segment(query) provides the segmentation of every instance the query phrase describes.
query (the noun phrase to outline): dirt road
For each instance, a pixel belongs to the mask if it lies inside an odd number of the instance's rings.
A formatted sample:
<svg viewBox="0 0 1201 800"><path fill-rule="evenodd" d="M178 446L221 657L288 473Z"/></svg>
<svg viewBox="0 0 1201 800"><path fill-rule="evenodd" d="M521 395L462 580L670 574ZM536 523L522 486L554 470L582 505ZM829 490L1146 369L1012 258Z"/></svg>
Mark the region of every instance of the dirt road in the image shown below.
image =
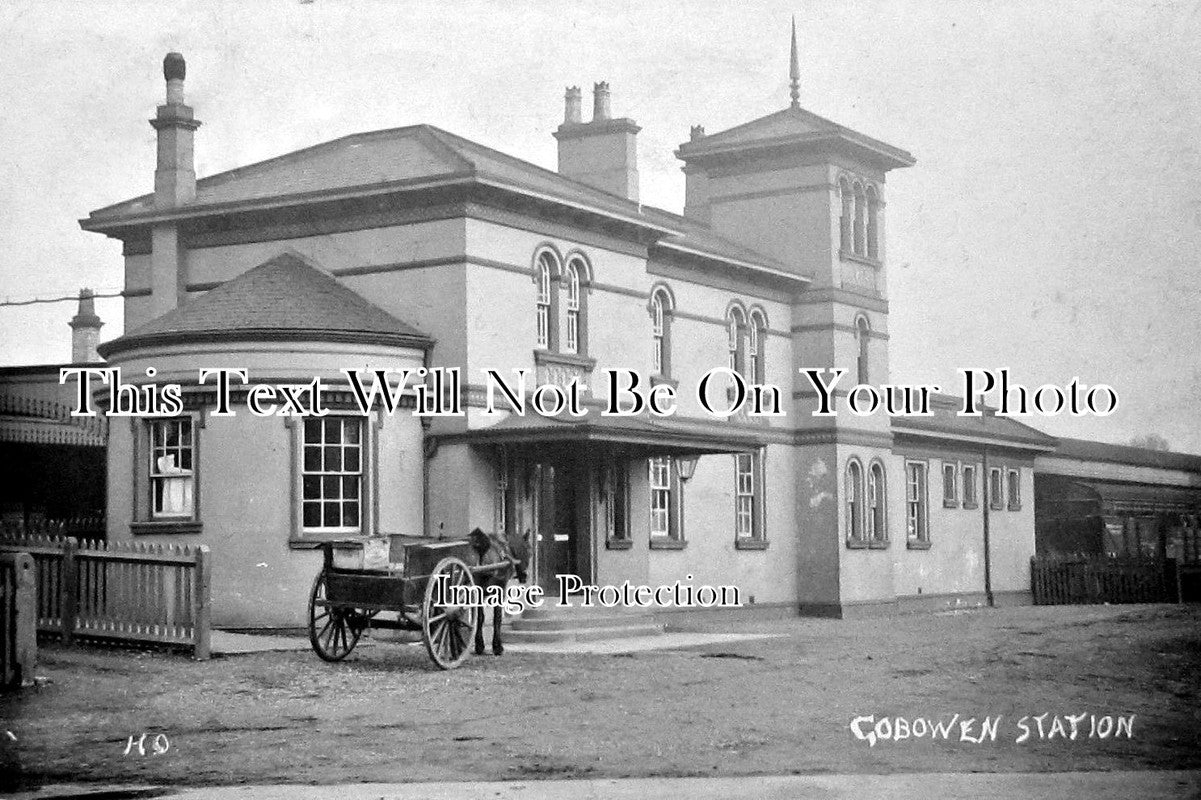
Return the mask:
<svg viewBox="0 0 1201 800"><path fill-rule="evenodd" d="M39 672L53 681L40 691L0 698L0 774L16 775L26 786L47 779L173 784L381 782L826 773L989 772L1201 768L1201 607L1023 607L862 621L782 620L739 627L785 636L693 650L608 656L525 654L475 658L453 673L432 670L422 649L389 643L360 648L348 662L331 666L304 652L235 656L198 664L179 656L92 648L44 647ZM1131 717L1130 732L1099 738L1106 718ZM915 735L918 719L949 731L945 736ZM899 717L911 733L898 741ZM1071 718L1077 718L1077 737L1069 738Z"/></svg>

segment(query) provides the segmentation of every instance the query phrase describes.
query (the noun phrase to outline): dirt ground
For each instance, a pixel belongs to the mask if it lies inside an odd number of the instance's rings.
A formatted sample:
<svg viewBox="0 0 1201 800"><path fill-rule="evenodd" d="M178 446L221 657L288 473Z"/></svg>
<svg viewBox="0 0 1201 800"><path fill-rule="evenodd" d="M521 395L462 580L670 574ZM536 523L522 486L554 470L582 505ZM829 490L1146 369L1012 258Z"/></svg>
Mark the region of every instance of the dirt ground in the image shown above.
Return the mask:
<svg viewBox="0 0 1201 800"><path fill-rule="evenodd" d="M178 785L725 775L849 772L1024 771L1201 768L1201 606L1023 608L968 611L864 621L790 620L706 623L709 630L749 630L785 634L776 638L688 650L615 655L510 654L474 658L456 672L434 671L421 648L389 643L359 648L346 663L330 665L306 651L225 657L202 663L169 654L48 645L41 650L39 672L50 684L0 699L0 773L29 787L43 781L117 781ZM962 742L958 726L950 739L858 740L850 726L856 716L957 719L1002 715L995 741ZM1030 739L1018 744L1020 717L1044 714L1135 715L1132 738L1089 738L1087 720L1076 738L1040 739L1033 719ZM154 754L154 736L166 735L170 750ZM136 740L145 732L145 755L138 755Z"/></svg>

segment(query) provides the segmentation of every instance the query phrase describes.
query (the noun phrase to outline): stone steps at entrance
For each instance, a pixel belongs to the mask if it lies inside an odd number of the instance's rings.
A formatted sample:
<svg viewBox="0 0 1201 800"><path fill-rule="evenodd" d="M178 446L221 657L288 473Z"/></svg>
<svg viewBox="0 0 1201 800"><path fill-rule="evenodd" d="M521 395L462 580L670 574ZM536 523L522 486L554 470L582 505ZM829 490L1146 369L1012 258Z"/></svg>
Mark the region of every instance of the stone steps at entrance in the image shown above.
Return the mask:
<svg viewBox="0 0 1201 800"><path fill-rule="evenodd" d="M568 642L573 641L582 642L661 635L665 626L654 621L647 610L638 609L565 606L556 604L527 609L519 618L513 619L505 635L506 640L528 643Z"/></svg>
<svg viewBox="0 0 1201 800"><path fill-rule="evenodd" d="M664 631L663 626L653 623L646 622L635 624L628 624L616 626L538 630L512 628L504 636L505 641L521 643L584 642L663 635Z"/></svg>

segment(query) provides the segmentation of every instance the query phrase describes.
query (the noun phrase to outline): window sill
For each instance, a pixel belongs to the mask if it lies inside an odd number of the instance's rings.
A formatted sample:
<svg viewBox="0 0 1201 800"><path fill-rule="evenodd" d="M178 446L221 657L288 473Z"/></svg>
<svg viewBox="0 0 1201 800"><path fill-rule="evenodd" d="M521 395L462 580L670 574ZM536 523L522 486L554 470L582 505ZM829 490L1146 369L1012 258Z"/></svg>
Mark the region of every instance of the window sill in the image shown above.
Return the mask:
<svg viewBox="0 0 1201 800"><path fill-rule="evenodd" d="M979 506L977 503L973 503L965 502L962 507L963 509L968 510L975 510L979 508Z"/></svg>
<svg viewBox="0 0 1201 800"><path fill-rule="evenodd" d="M931 542L927 540L909 540L907 543L907 549L914 550L927 550L931 549Z"/></svg>
<svg viewBox="0 0 1201 800"><path fill-rule="evenodd" d="M1011 511L1020 511L1022 507L1019 505L1009 505L1006 510Z"/></svg>
<svg viewBox="0 0 1201 800"><path fill-rule="evenodd" d="M606 550L628 550L632 548L632 540L627 539L607 538L605 544Z"/></svg>
<svg viewBox="0 0 1201 800"><path fill-rule="evenodd" d="M674 389L678 389L679 381L663 375L657 374L652 374L649 379L650 383L652 387L660 385L668 385Z"/></svg>
<svg viewBox="0 0 1201 800"><path fill-rule="evenodd" d="M956 501L947 499L943 499L943 508L957 508L961 505Z"/></svg>
<svg viewBox="0 0 1201 800"><path fill-rule="evenodd" d="M575 366L586 372L591 372L596 364L596 359L584 355L569 353L556 352L543 348L534 350L535 364L554 364Z"/></svg>
<svg viewBox="0 0 1201 800"><path fill-rule="evenodd" d="M989 509L993 511L1001 511L1005 510L1004 506L998 505L991 505L990 503Z"/></svg>
<svg viewBox="0 0 1201 800"><path fill-rule="evenodd" d="M290 537L288 544L290 549L314 549L325 543L332 542L353 542L362 541L369 537L359 533L306 533L298 535L294 534Z"/></svg>
<svg viewBox="0 0 1201 800"><path fill-rule="evenodd" d="M200 534L202 530L202 523L197 520L158 520L154 521L139 521L130 523L130 530L132 535L155 535L159 534L178 535Z"/></svg>
<svg viewBox="0 0 1201 800"><path fill-rule="evenodd" d="M881 550L888 549L890 544L889 540L873 540L854 539L846 541L846 545L848 549L864 549Z"/></svg>
<svg viewBox="0 0 1201 800"><path fill-rule="evenodd" d="M735 539L735 549L739 550L762 551L768 548L769 542L764 539L745 537L740 537Z"/></svg>
<svg viewBox="0 0 1201 800"><path fill-rule="evenodd" d="M884 264L879 259L845 250L840 248L839 255L841 259L860 263L877 268L881 268Z"/></svg>
<svg viewBox="0 0 1201 800"><path fill-rule="evenodd" d="M654 550L681 550L685 549L687 542L683 540L664 537L651 537L649 540L649 549Z"/></svg>

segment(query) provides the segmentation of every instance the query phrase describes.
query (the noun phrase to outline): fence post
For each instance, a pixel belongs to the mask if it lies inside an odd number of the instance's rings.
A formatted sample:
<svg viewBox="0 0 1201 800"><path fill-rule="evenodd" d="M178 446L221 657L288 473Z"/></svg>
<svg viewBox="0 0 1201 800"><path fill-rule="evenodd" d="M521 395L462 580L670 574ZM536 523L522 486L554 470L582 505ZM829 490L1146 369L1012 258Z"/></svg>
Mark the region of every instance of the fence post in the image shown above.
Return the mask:
<svg viewBox="0 0 1201 800"><path fill-rule="evenodd" d="M62 551L62 559L60 567L61 615L61 639L64 644L71 644L76 627L78 611L78 562L77 558L78 540L73 537L67 537L64 541Z"/></svg>
<svg viewBox="0 0 1201 800"><path fill-rule="evenodd" d="M210 658L210 621L211 617L210 600L210 575L209 548L203 544L196 547L195 560L193 626L194 646L193 658L197 660L206 660Z"/></svg>
<svg viewBox="0 0 1201 800"><path fill-rule="evenodd" d="M29 555L22 553L13 557L13 567L16 617L15 634L15 654L23 685L30 685L34 682L36 667L37 639L37 619L36 574L33 558Z"/></svg>

